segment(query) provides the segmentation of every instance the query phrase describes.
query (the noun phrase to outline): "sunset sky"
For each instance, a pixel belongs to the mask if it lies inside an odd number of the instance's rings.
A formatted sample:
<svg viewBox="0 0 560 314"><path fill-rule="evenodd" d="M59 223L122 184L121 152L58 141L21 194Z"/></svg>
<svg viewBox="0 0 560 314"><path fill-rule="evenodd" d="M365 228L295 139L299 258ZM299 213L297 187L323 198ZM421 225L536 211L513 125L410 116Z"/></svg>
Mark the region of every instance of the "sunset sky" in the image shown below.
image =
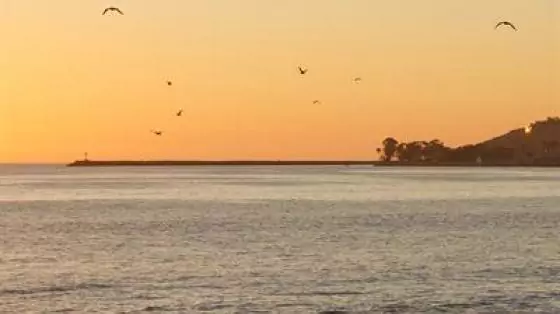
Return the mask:
<svg viewBox="0 0 560 314"><path fill-rule="evenodd" d="M461 1L439 0L291 0L277 1L255 0L0 0L0 162L65 162L80 158L88 151L91 159L373 159L380 141L387 136L410 140L438 138L453 146L482 140L539 119L560 114L560 48L560 5L558 0L481 0ZM519 27L518 33L506 28L494 30L495 23L508 19ZM118 5L126 15L100 15L105 6ZM298 64L310 68L305 78L297 74ZM162 129L165 136L155 137L149 129ZM364 82L354 85L352 77L361 76ZM184 109L183 118L173 115L180 108ZM175 83L167 87L166 79Z"/></svg>

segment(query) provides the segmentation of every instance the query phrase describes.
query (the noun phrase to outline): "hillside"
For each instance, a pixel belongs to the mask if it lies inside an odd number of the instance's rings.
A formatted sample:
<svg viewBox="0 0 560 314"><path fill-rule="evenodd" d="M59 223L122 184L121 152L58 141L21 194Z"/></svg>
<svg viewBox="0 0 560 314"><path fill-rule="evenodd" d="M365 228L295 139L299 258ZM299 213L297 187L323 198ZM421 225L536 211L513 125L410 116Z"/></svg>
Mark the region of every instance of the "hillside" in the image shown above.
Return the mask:
<svg viewBox="0 0 560 314"><path fill-rule="evenodd" d="M386 164L415 165L489 165L512 166L560 166L560 118L548 118L548 119L532 123L525 128L517 128L497 137L475 144L471 144L453 148L447 147L440 140L401 142L391 137L386 138L382 143L383 147L377 149L381 162Z"/></svg>
<svg viewBox="0 0 560 314"><path fill-rule="evenodd" d="M560 162L560 118L548 118L548 119L534 122L524 129L515 129L505 134L478 144L478 146L491 150L500 149L506 149L512 152L512 161L525 163Z"/></svg>

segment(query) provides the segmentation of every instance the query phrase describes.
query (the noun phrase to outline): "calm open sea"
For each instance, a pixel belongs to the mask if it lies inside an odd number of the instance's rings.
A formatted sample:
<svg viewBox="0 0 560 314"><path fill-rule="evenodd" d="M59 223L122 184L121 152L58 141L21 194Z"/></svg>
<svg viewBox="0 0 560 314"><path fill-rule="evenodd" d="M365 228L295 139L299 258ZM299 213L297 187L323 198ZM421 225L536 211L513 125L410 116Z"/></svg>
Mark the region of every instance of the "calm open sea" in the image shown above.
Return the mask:
<svg viewBox="0 0 560 314"><path fill-rule="evenodd" d="M0 312L114 312L317 313L336 310L348 313L448 313L531 312L560 313L560 170L552 169L317 167L67 168L60 166L0 166Z"/></svg>

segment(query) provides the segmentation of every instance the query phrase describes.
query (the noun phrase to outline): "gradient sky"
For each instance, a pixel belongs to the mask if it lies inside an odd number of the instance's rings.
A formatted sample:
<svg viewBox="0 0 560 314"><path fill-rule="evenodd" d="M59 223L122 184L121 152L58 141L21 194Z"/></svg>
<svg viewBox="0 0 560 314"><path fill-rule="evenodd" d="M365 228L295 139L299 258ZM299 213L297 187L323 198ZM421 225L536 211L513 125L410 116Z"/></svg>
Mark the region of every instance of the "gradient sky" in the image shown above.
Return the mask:
<svg viewBox="0 0 560 314"><path fill-rule="evenodd" d="M439 0L286 0L282 1L234 0L0 0L0 162L65 162L80 158L88 150L91 159L376 159L375 149L386 135L406 140L439 138L451 146L482 140L548 116L559 115L560 25L558 0L483 0L461 1ZM499 20L510 20L519 27L519 32L492 28ZM108 5L120 6L125 16L100 16L101 11ZM299 77L296 67L301 64L310 68L307 77ZM162 129L165 133L162 138L151 135L149 129ZM182 119L173 116L178 107L186 110ZM363 76L362 84L352 84L353 76ZM321 99L322 105L312 105L313 99ZM171 88L164 83L168 79L175 83Z"/></svg>

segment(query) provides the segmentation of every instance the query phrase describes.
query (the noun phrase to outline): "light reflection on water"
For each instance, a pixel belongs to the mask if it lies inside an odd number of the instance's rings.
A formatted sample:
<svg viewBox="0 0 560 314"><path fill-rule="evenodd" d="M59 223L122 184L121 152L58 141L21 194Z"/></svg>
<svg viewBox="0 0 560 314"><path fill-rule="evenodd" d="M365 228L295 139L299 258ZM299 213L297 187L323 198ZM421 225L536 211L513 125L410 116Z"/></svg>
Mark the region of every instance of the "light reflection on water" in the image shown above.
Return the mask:
<svg viewBox="0 0 560 314"><path fill-rule="evenodd" d="M298 313L337 309L348 312L439 312L542 311L551 313L560 311L560 206L560 172L554 169L424 168L324 167L69 168L53 166L0 166L0 311L118 311L235 312L264 311Z"/></svg>
<svg viewBox="0 0 560 314"><path fill-rule="evenodd" d="M167 167L133 168L92 168L34 167L40 170L36 173L29 169L4 166L7 170L0 167L0 200L76 200L99 199L166 199L189 200L246 200L271 199L348 200L372 201L377 200L448 199L470 199L516 197L560 197L559 171L547 169L505 169L469 168L429 169L424 168L394 169L367 167L216 167L171 168Z"/></svg>

